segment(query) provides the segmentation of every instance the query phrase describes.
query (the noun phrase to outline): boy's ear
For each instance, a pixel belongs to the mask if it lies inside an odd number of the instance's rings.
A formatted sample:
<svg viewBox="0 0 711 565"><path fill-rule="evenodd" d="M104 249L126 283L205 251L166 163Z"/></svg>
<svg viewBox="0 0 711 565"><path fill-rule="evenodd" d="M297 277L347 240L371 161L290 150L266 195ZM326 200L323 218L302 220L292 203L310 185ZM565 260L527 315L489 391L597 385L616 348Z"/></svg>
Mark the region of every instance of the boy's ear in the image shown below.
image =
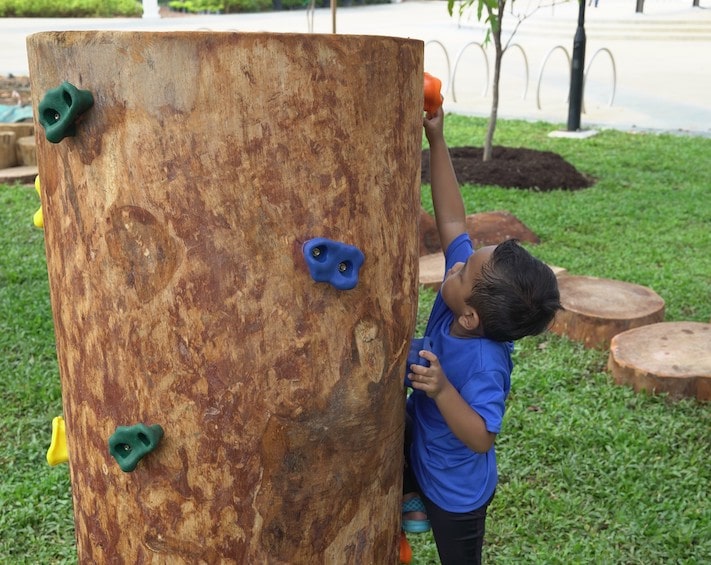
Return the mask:
<svg viewBox="0 0 711 565"><path fill-rule="evenodd" d="M461 326L466 330L470 332L474 331L479 327L480 323L480 319L475 309L470 306L467 306L463 313L459 316L458 321Z"/></svg>

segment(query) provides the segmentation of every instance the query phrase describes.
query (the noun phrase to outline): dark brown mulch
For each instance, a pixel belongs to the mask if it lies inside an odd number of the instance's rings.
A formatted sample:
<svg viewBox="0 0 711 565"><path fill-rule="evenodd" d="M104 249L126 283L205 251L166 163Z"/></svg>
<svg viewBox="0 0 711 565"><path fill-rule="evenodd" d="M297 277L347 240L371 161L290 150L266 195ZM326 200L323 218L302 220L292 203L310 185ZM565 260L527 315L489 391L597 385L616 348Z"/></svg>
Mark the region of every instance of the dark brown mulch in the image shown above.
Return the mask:
<svg viewBox="0 0 711 565"><path fill-rule="evenodd" d="M458 147L450 148L450 153L457 177L460 184L494 185L509 188L527 189L537 191L547 191L559 189L568 190L577 190L590 187L595 183L594 179L580 172L557 153L521 148L494 146L492 159L486 163L482 161L483 149L478 147ZM422 156L422 183L430 183L429 150L424 150Z"/></svg>

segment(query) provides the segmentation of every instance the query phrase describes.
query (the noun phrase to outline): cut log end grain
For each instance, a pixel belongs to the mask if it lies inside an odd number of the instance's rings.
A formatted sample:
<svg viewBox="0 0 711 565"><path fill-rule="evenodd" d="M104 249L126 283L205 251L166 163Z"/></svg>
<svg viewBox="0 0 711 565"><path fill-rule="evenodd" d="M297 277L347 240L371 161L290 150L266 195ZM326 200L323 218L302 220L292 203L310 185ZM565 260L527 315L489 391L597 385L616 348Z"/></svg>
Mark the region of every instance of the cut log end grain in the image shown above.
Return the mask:
<svg viewBox="0 0 711 565"><path fill-rule="evenodd" d="M591 277L566 275L559 277L558 281L563 309L557 315L551 330L555 333L583 343L587 348L607 348L613 336L634 328L663 321L665 304L662 298L649 288L621 281Z"/></svg>
<svg viewBox="0 0 711 565"><path fill-rule="evenodd" d="M626 331L612 338L608 363L608 367L616 383L633 387L637 391L643 390L653 393L667 393L674 398L689 397L704 401L711 401L711 324L692 322L663 322Z"/></svg>
<svg viewBox="0 0 711 565"><path fill-rule="evenodd" d="M11 167L14 167L17 163L17 159L15 150L16 136L15 132L4 131L0 131L0 169Z"/></svg>
<svg viewBox="0 0 711 565"><path fill-rule="evenodd" d="M419 259L419 283L426 288L432 288L435 292L439 290L444 276L445 266L445 261L444 254L440 252L421 256Z"/></svg>
<svg viewBox="0 0 711 565"><path fill-rule="evenodd" d="M20 166L36 166L37 164L35 141L35 137L32 135L18 138L15 149L16 151L17 161Z"/></svg>
<svg viewBox="0 0 711 565"><path fill-rule="evenodd" d="M422 287L433 289L435 292L439 290L444 277L445 269L445 258L442 252L433 253L421 256L419 260L419 282ZM555 266L549 266L557 277L565 276L568 272L563 268Z"/></svg>

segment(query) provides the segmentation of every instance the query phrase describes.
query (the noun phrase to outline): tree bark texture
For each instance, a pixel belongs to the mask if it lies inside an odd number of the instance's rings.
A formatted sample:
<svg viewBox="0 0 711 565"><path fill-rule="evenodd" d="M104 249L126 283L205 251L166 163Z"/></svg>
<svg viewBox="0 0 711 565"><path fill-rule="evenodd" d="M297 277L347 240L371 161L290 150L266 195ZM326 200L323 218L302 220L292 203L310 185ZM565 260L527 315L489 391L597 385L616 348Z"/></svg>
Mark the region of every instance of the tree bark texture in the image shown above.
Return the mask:
<svg viewBox="0 0 711 565"><path fill-rule="evenodd" d="M77 120L75 135L50 144L42 127L36 128L49 279L66 424L79 560L83 563L396 563L399 542L404 398L402 382L417 309L419 192L423 96L423 44L419 41L384 37L218 32L90 32L43 32L27 38L34 108L47 92L65 81L93 94L94 104ZM342 290L311 278L302 246L320 237L358 247L366 256L354 289ZM108 451L108 441L118 426L161 425L164 438L131 472L123 472Z"/></svg>

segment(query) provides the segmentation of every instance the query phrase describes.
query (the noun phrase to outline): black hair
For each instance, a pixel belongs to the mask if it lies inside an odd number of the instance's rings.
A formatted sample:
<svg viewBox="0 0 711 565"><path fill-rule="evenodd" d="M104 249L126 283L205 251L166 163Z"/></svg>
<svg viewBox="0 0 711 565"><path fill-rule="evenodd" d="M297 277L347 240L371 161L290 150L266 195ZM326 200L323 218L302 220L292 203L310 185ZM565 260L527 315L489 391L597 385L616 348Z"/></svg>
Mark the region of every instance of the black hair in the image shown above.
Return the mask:
<svg viewBox="0 0 711 565"><path fill-rule="evenodd" d="M507 240L496 247L488 261L482 267L481 276L475 283L470 296L466 302L477 311L485 337L497 341L513 341L529 335L538 335L549 327L556 313L561 307L557 279L550 267L532 255L515 240Z"/></svg>

